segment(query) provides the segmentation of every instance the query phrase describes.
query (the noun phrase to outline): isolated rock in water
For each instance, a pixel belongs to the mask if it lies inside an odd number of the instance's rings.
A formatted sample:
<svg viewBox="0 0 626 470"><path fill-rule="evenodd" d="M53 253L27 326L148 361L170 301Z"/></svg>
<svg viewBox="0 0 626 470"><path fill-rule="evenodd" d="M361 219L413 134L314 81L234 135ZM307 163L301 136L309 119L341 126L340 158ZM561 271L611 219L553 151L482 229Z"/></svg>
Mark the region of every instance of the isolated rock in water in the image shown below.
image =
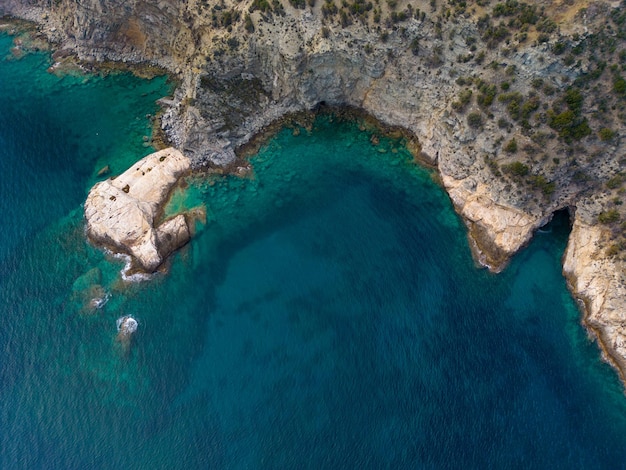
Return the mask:
<svg viewBox="0 0 626 470"><path fill-rule="evenodd" d="M122 341L126 341L130 340L131 336L136 332L138 327L138 322L130 315L121 317L117 321L118 339Z"/></svg>
<svg viewBox="0 0 626 470"><path fill-rule="evenodd" d="M116 339L120 346L123 355L127 355L130 351L131 344L132 342L132 338L138 327L138 322L131 316L127 315L119 318L116 323L117 325L118 333Z"/></svg>
<svg viewBox="0 0 626 470"><path fill-rule="evenodd" d="M109 246L115 250L131 255L141 268L148 272L153 272L170 253L188 242L190 234L185 218L182 214L155 227L155 218L166 202L172 187L190 168L190 160L175 148L168 148L147 156L135 164L120 176L97 183L90 191L85 204L85 214L87 222L87 234L93 241Z"/></svg>

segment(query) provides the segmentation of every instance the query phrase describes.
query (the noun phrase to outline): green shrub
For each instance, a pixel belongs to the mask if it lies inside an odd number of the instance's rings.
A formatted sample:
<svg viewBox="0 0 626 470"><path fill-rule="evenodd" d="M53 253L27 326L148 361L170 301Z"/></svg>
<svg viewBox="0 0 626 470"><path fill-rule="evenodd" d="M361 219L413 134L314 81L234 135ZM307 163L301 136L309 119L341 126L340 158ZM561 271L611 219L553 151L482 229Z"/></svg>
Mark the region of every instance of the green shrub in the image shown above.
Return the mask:
<svg viewBox="0 0 626 470"><path fill-rule="evenodd" d="M620 219L620 215L618 211L615 209L609 209L611 210L601 212L598 217L598 221L603 224L610 224L616 222Z"/></svg>
<svg viewBox="0 0 626 470"><path fill-rule="evenodd" d="M603 128L598 131L598 134L601 140L605 142L611 141L615 136L616 132L608 128Z"/></svg>
<svg viewBox="0 0 626 470"><path fill-rule="evenodd" d="M624 180L624 179L623 175L617 174L609 179L606 184L607 189L615 189L621 186Z"/></svg>
<svg viewBox="0 0 626 470"><path fill-rule="evenodd" d="M574 112L577 116L581 113L583 104L583 96L581 92L578 88L569 88L565 93L564 100L567 104L570 110Z"/></svg>
<svg viewBox="0 0 626 470"><path fill-rule="evenodd" d="M518 146L515 138L513 138L505 145L504 150L508 153L513 153L517 152Z"/></svg>
<svg viewBox="0 0 626 470"><path fill-rule="evenodd" d="M480 112L471 112L467 117L467 122L469 126L476 129L482 127L483 121L482 116Z"/></svg>
<svg viewBox="0 0 626 470"><path fill-rule="evenodd" d="M550 182L542 175L534 175L530 177L530 181L533 187L542 191L542 194L549 195L555 192L556 186L554 182Z"/></svg>
<svg viewBox="0 0 626 470"><path fill-rule="evenodd" d="M626 93L626 81L623 77L619 76L614 77L613 87L613 91L619 95L625 95Z"/></svg>
<svg viewBox="0 0 626 470"><path fill-rule="evenodd" d="M249 8L249 12L252 12L256 10L261 10L259 11L264 12L271 11L271 7L269 1L267 0L253 0L253 1Z"/></svg>
<svg viewBox="0 0 626 470"><path fill-rule="evenodd" d="M591 134L591 129L589 126L586 118L580 118L570 109L558 114L551 110L548 115L548 123L550 127L559 132L559 135L567 141L575 140L579 140L586 136Z"/></svg>
<svg viewBox="0 0 626 470"><path fill-rule="evenodd" d="M553 45L552 50L553 54L558 55L562 54L566 49L566 44L560 41L558 42L557 42Z"/></svg>
<svg viewBox="0 0 626 470"><path fill-rule="evenodd" d="M255 28L252 20L249 14L246 14L244 22L244 25L247 32L252 33L255 31Z"/></svg>
<svg viewBox="0 0 626 470"><path fill-rule="evenodd" d="M619 244L613 244L607 249L606 254L606 256L611 257L617 256L620 252L622 248Z"/></svg>
<svg viewBox="0 0 626 470"><path fill-rule="evenodd" d="M463 111L470 102L473 93L471 89L467 88L461 91L458 96L458 99L452 103L452 108L459 112Z"/></svg>
<svg viewBox="0 0 626 470"><path fill-rule="evenodd" d="M503 171L513 176L520 177L528 175L529 171L529 167L523 163L518 161L502 166Z"/></svg>

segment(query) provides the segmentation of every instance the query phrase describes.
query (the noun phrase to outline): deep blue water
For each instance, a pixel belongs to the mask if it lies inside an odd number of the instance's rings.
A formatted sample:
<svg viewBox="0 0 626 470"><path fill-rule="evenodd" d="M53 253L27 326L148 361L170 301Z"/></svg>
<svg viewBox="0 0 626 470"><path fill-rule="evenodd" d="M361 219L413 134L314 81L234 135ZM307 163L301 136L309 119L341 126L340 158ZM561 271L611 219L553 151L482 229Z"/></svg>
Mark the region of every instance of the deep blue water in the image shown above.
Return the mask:
<svg viewBox="0 0 626 470"><path fill-rule="evenodd" d="M588 339L559 268L569 229L567 218L561 216L498 276L474 267L463 228L448 199L429 172L414 165L401 142L385 139L375 148L369 142L372 131L329 117L318 118L312 132L283 130L252 159L253 175L247 178L215 176L191 179L187 190L176 195L172 206L206 205L207 219L191 243L173 257L167 272L142 283L128 284L120 280L121 264L86 243L81 205L100 168L109 163L116 173L151 150L142 144L151 127L145 115L156 111L155 100L170 92L164 79L145 81L128 76L58 78L45 72L49 59L42 53L0 62L0 325L0 469L171 468L412 468L626 468L626 398L613 370L601 361L597 346ZM141 322L131 350L125 352L116 341L115 320L128 313ZM93 314L84 311L85 293L96 287L109 293L111 300ZM8 53L11 39L0 35L0 57Z"/></svg>

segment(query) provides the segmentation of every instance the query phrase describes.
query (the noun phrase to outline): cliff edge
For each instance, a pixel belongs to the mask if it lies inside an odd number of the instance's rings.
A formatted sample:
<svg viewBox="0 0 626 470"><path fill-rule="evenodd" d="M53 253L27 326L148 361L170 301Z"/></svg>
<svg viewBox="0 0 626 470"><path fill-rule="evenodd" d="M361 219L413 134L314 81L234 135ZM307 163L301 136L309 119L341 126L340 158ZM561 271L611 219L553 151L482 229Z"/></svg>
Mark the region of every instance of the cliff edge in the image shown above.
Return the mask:
<svg viewBox="0 0 626 470"><path fill-rule="evenodd" d="M611 256L610 248L613 238L610 229L601 225L589 225L580 216L575 219L563 260L563 269L574 295L584 303L585 313L584 322L596 335L602 347L605 359L617 368L623 381L626 380L626 311L624 307L626 296L626 274L620 261Z"/></svg>

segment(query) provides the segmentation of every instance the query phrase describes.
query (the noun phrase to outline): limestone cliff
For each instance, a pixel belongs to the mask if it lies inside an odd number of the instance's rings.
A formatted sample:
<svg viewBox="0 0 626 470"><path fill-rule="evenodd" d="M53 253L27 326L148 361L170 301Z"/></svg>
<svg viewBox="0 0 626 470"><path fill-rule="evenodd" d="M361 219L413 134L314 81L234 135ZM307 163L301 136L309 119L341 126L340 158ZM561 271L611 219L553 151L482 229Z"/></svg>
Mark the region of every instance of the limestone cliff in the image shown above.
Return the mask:
<svg viewBox="0 0 626 470"><path fill-rule="evenodd" d="M623 263L611 256L607 250L611 245L613 237L609 229L599 225L590 225L577 215L564 257L563 269L575 296L585 303L585 323L597 336L602 345L605 356L619 371L622 379L626 381L626 311L623 306L626 295L626 274Z"/></svg>

